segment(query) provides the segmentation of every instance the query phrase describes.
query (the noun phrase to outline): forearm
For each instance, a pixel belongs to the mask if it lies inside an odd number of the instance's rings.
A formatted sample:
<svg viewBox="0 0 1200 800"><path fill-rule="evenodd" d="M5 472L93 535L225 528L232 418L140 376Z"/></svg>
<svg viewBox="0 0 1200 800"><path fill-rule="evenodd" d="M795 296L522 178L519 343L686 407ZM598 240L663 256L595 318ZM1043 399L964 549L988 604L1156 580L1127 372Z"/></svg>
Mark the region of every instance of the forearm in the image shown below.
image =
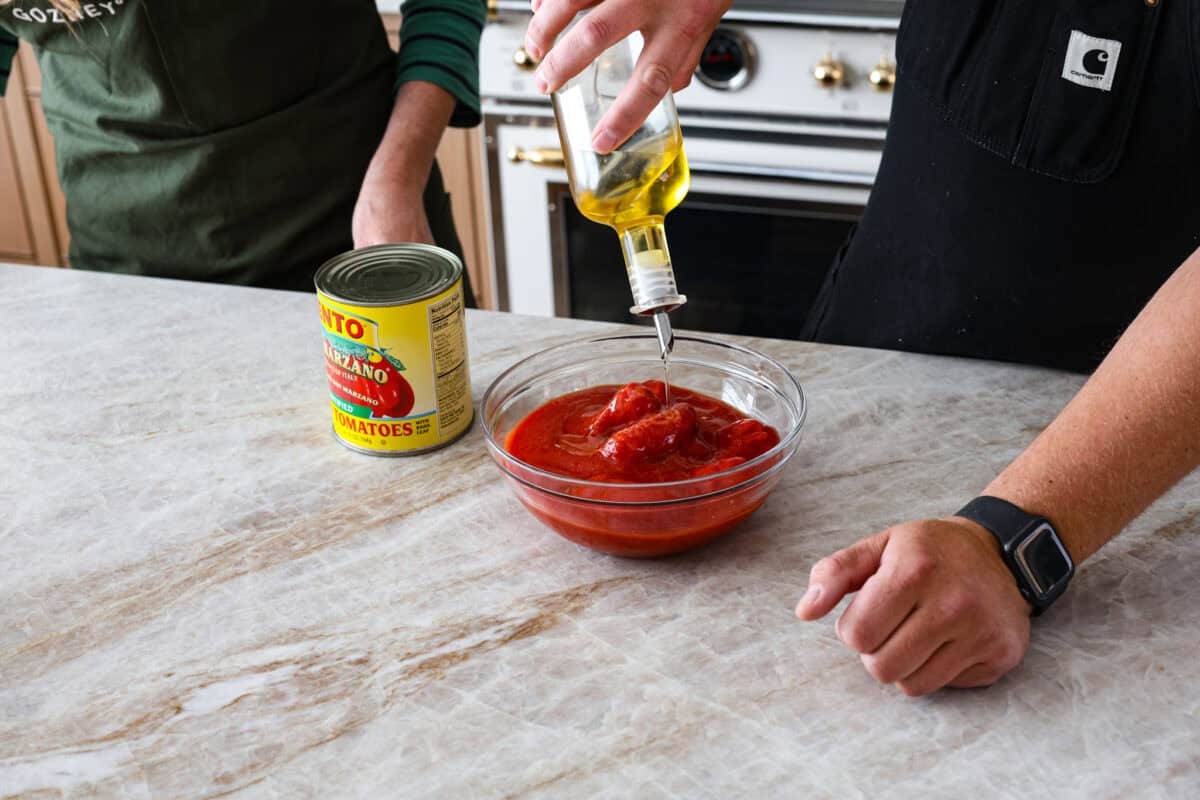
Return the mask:
<svg viewBox="0 0 1200 800"><path fill-rule="evenodd" d="M1052 520L1076 563L1084 561L1160 495L1200 463L1200 254L1197 250L1155 295L1084 387L1044 432L985 491ZM895 683L908 695L924 694L945 686L968 687L990 685L1018 664L1028 649L1031 608L1001 557L996 538L974 521L955 518L905 523L866 538L816 563L796 612L802 620L815 620L830 612L848 593L857 593L835 626L841 640L857 652L869 673L882 683Z"/></svg>
<svg viewBox="0 0 1200 800"><path fill-rule="evenodd" d="M1089 557L1181 478L1200 465L1200 251L1195 252L1150 301L1085 386L1052 423L987 489L985 493L1007 499L1029 512L1051 518L1077 564Z"/></svg>
<svg viewBox="0 0 1200 800"><path fill-rule="evenodd" d="M428 179L439 143L456 105L456 100L449 92L434 84L422 81L410 81L401 86L384 136L369 166L365 182L377 181L392 185L403 191L421 193Z"/></svg>

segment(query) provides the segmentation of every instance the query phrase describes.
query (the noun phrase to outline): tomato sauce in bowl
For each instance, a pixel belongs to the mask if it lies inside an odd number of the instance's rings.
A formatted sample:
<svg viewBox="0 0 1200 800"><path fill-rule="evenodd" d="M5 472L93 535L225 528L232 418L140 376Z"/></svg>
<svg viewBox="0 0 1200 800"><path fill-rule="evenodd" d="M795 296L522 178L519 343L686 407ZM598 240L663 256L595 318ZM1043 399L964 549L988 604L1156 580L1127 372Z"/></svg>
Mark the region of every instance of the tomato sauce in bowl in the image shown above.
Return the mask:
<svg viewBox="0 0 1200 800"><path fill-rule="evenodd" d="M668 402L662 381L599 386L573 392L548 401L525 417L508 435L505 444L508 452L525 463L559 475L596 482L667 483L711 475L738 466L770 450L781 440L776 430L714 398L672 385Z"/></svg>
<svg viewBox="0 0 1200 800"><path fill-rule="evenodd" d="M552 347L522 359L497 377L484 392L481 408L482 427L489 452L516 496L533 515L564 538L596 550L620 556L656 556L681 552L711 541L736 527L762 505L798 447L808 407L800 384L784 365L760 352L739 345L688 335L676 336L669 403L662 381L644 379L663 374L656 335L639 333L583 339Z"/></svg>

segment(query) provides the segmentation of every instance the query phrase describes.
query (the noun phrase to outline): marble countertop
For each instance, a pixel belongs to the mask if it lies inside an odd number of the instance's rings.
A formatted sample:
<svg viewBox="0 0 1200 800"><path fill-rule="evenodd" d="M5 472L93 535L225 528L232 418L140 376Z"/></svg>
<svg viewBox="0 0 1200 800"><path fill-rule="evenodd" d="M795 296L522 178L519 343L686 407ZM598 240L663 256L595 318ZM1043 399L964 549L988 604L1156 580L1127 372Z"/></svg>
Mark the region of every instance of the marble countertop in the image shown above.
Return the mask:
<svg viewBox="0 0 1200 800"><path fill-rule="evenodd" d="M1067 596L1036 624L1027 660L996 687L911 699L872 680L825 622L802 624L791 615L813 561L863 535L913 516L946 514L974 493L1036 434L1080 384L1077 377L1029 368L780 341L742 340L783 360L805 385L812 405L804 443L773 496L740 531L700 551L657 561L620 560L578 548L543 528L515 500L486 453L479 426L452 447L418 459L382 459L349 452L331 438L316 303L311 295L25 267L0 267L0 553L0 797L749 797L964 797L1147 798L1200 796L1200 480L1186 480L1083 569ZM475 400L502 369L536 349L615 326L472 311L469 326Z"/></svg>

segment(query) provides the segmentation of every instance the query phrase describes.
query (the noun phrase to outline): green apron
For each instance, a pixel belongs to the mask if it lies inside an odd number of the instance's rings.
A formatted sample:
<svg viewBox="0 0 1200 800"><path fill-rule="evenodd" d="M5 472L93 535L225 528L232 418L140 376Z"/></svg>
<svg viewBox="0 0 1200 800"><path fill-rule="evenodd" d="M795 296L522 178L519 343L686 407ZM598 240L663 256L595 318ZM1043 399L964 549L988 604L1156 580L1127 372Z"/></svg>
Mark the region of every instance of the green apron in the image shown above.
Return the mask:
<svg viewBox="0 0 1200 800"><path fill-rule="evenodd" d="M79 268L311 291L311 276L325 259L351 248L351 216L361 181L393 108L395 61L374 3L368 0L120 0L84 3L82 18L69 25L47 0L23 0L0 8L0 24L33 45L43 74L43 108L56 142L59 176L66 197L72 265ZM437 244L462 255L436 166L424 199Z"/></svg>

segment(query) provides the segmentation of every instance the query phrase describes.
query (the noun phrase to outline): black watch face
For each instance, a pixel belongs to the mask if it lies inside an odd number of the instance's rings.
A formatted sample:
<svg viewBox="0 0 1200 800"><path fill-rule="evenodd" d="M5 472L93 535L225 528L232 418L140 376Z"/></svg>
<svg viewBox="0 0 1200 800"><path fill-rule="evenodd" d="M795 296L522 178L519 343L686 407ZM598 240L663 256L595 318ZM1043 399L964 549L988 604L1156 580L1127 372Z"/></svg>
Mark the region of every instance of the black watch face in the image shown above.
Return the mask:
<svg viewBox="0 0 1200 800"><path fill-rule="evenodd" d="M1043 524L1016 548L1015 556L1035 592L1040 596L1045 596L1057 585L1069 578L1073 570L1073 566L1069 556L1050 524Z"/></svg>

